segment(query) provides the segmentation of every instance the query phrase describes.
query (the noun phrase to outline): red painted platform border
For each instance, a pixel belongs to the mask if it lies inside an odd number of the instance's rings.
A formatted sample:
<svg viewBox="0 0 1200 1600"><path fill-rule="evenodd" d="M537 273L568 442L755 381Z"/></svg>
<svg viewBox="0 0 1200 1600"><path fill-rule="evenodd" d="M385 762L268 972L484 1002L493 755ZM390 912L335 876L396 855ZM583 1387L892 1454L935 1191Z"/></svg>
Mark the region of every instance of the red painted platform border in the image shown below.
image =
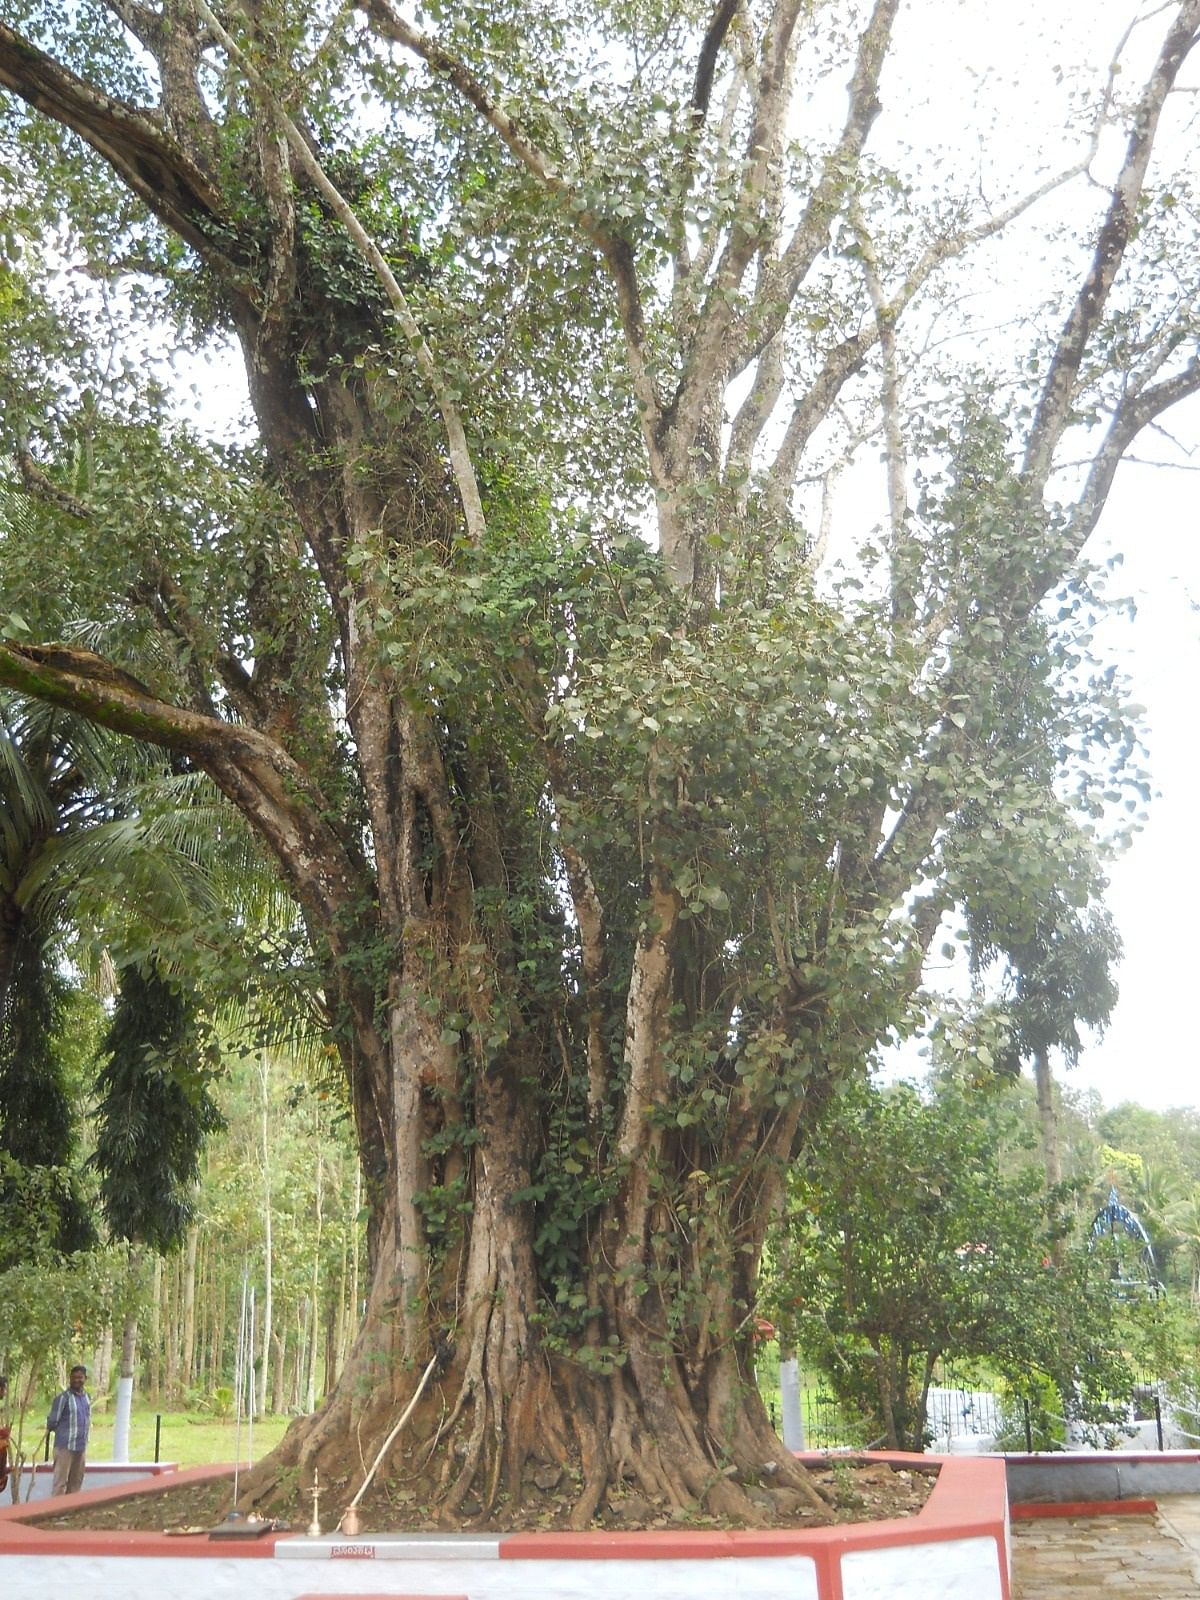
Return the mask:
<svg viewBox="0 0 1200 1600"><path fill-rule="evenodd" d="M1053 1518L1089 1517L1113 1515L1154 1515L1158 1509L1156 1500L1150 1498L1132 1499L1123 1500L1085 1501L1053 1503L1047 1502L1023 1502L1010 1506L1010 1516L1013 1521Z"/></svg>
<svg viewBox="0 0 1200 1600"><path fill-rule="evenodd" d="M1005 1600L1008 1596L1006 1551L1007 1498L1004 1460L998 1457L933 1457L885 1452L863 1457L910 1470L938 1468L938 1478L923 1509L911 1517L807 1529L689 1530L651 1530L643 1532L523 1533L500 1537L499 1556L501 1560L661 1560L807 1556L816 1566L821 1595L833 1600L841 1593L840 1562L851 1552L975 1538L994 1540ZM130 1555L254 1559L272 1558L276 1542L288 1534L269 1534L250 1543L233 1545L209 1540L205 1534L174 1536L149 1532L50 1530L37 1527L38 1522L61 1511L61 1502L43 1501L27 1505L0 1507L0 1554L118 1556ZM109 1502L147 1491L127 1483L88 1491L72 1498L72 1508ZM171 1474L172 1487L232 1475L231 1467L197 1467ZM824 1466L829 1458L816 1454L801 1456L806 1465Z"/></svg>
<svg viewBox="0 0 1200 1600"><path fill-rule="evenodd" d="M934 1457L893 1453L874 1453L864 1458L910 1469L939 1467L938 1479L923 1509L911 1517L807 1529L687 1530L654 1530L643 1532L535 1532L505 1536L500 1544L499 1559L676 1559L808 1555L822 1571L854 1551L974 1538L993 1538L1001 1554L1005 1547L1007 1497L1004 1461L1000 1458ZM824 1465L827 1457L802 1455L805 1464Z"/></svg>
<svg viewBox="0 0 1200 1600"><path fill-rule="evenodd" d="M104 1556L146 1555L180 1557L228 1556L231 1552L230 1544L209 1541L206 1534L178 1535L141 1531L113 1530L49 1529L37 1526L41 1521L89 1506L98 1506L137 1496L233 1476L234 1467L228 1465L195 1467L81 1491L76 1495L13 1505L0 1505L0 1556L7 1554L33 1555L38 1554ZM238 1558L270 1558L280 1534L270 1534L236 1547Z"/></svg>

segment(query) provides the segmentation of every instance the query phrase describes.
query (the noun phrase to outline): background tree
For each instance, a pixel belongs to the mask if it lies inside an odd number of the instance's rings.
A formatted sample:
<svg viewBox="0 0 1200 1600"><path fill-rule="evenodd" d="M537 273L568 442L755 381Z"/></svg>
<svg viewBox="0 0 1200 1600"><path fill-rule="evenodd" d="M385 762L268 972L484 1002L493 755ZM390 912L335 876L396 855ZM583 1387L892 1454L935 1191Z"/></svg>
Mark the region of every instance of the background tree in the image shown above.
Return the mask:
<svg viewBox="0 0 1200 1600"><path fill-rule="evenodd" d="M1048 902L1072 855L1068 800L1093 762L1124 783L1132 736L1112 680L1086 670L1083 553L1124 452L1200 385L1186 186L1155 147L1180 127L1174 88L1200 30L1200 0L1179 0L1134 26L1114 7L1115 60L1094 64L1061 171L1032 158L1011 181L975 167L995 139L955 139L956 168L934 171L879 114L928 64L889 0L813 12L790 0L678 14L468 6L418 27L389 2L239 10L192 0L59 11L28 0L0 31L0 86L10 94L10 214L28 253L5 287L7 447L35 513L6 536L0 681L181 756L207 773L263 839L303 914L355 1118L370 1206L371 1293L364 1330L332 1401L249 1486L260 1497L292 1466L338 1479L424 1383L396 1460L448 1518L519 1506L530 1456L579 1463L578 1524L629 1477L664 1503L755 1517L741 1482L771 1460L784 1482L806 1483L774 1437L749 1381L758 1255L788 1169L833 1091L916 1015L923 960L942 918L986 879ZM204 441L173 421L162 388L106 358L160 342L163 327L244 357L254 428L248 441ZM1046 230L1048 305L1021 303L1007 340L987 342L953 310L968 258L984 258L1049 195L1078 197L1077 224ZM833 517L836 471L883 447L882 527L865 539ZM37 582L52 551L101 651L67 638ZM95 275L59 288L42 234Z"/></svg>
<svg viewBox="0 0 1200 1600"><path fill-rule="evenodd" d="M1193 1185L1187 1193L1180 1196L1172 1207L1171 1220L1180 1247L1187 1261L1190 1274L1189 1294L1193 1307L1200 1303L1200 1187Z"/></svg>
<svg viewBox="0 0 1200 1600"><path fill-rule="evenodd" d="M0 1149L24 1170L42 1169L58 1178L55 1203L59 1218L57 1241L61 1252L85 1249L97 1238L80 1187L76 1168L77 1128L64 1070L61 1047L72 994L67 981L51 966L54 949L26 936L20 939L15 955L8 999L0 1024Z"/></svg>
<svg viewBox="0 0 1200 1600"><path fill-rule="evenodd" d="M66 1180L76 1150L77 1130L61 1049L71 987L61 971L63 923L59 898L44 891L51 856L96 818L111 770L104 754L112 742L86 721L5 696L0 704L0 988L0 1146L24 1169L56 1169L65 1180L59 1192L61 1206L60 1247L67 1250L86 1247L95 1237L74 1179Z"/></svg>
<svg viewBox="0 0 1200 1600"><path fill-rule="evenodd" d="M927 1396L939 1360L978 1358L1018 1393L1034 1393L1047 1378L1056 1386L1070 1419L1119 1423L1137 1371L1131 1353L1146 1337L1138 1325L1148 1306L1124 1303L1111 1293L1107 1258L1093 1258L1082 1230L1054 1263L1051 1249L1062 1226L1035 1166L1004 1171L1004 1148L1014 1129L997 1097L946 1086L932 1103L906 1084L882 1091L859 1087L839 1097L793 1182L782 1234L791 1247L780 1259L802 1263L772 1281L769 1304L852 1414L867 1418L867 1435L893 1448L923 1450L927 1441Z"/></svg>
<svg viewBox="0 0 1200 1600"><path fill-rule="evenodd" d="M0 702L0 780L3 786L0 869L0 1143L25 1171L50 1171L62 1211L59 1249L74 1252L96 1243L95 1224L75 1166L80 1146L101 1175L98 1198L106 1236L158 1253L170 1253L185 1240L203 1140L220 1122L206 1085L216 1059L200 1025L195 997L164 971L171 961L207 978L213 1001L246 993L248 974L218 970L217 960L229 966L229 945L214 935L230 902L266 931L254 863L236 848L237 831L205 829L204 796L189 793L186 773L168 774L159 752L133 745L68 712L5 695ZM71 972L83 966L118 989L113 1019L103 1042L91 1035L72 1063L66 1040L84 1022ZM117 1449L127 1432L138 1306L131 1301L121 1343ZM202 959L209 941L221 945L220 958ZM93 1092L98 1098L94 1129L87 1124ZM6 502L26 517L20 496ZM220 905L214 873L224 878Z"/></svg>
<svg viewBox="0 0 1200 1600"><path fill-rule="evenodd" d="M170 832L147 812L154 779L163 775L160 755L116 740L104 730L71 713L5 695L0 700L0 1099L0 1144L25 1166L67 1166L77 1142L78 1110L65 1082L62 1048L72 990L69 967L109 971L115 951L128 955L164 938L167 928L196 925L197 916L216 904L211 884ZM91 1226L77 1200L64 1220L64 1247L84 1245L91 1237Z"/></svg>
<svg viewBox="0 0 1200 1600"><path fill-rule="evenodd" d="M91 1161L99 1175L99 1199L111 1236L167 1254L178 1247L193 1216L194 1191L200 1169L200 1154L205 1137L222 1124L209 1088L213 1055L197 1022L195 999L158 971L123 970L111 1024L102 1043L102 1063L97 1079L96 1139Z"/></svg>
<svg viewBox="0 0 1200 1600"><path fill-rule="evenodd" d="M213 1062L206 1060L194 999L152 965L145 973L132 965L123 969L111 1024L102 1043L103 1060L97 1079L96 1143L91 1160L99 1174L99 1201L110 1236L129 1244L131 1264L139 1263L144 1247L163 1254L179 1248L192 1217L203 1140L220 1125L220 1117L208 1087ZM138 1312L131 1306L123 1322L113 1459L127 1459Z"/></svg>
<svg viewBox="0 0 1200 1600"><path fill-rule="evenodd" d="M1059 1051L1068 1067L1075 1065L1082 1049L1081 1025L1101 1032L1110 1018L1118 996L1113 970L1120 958L1121 943L1108 913L1091 900L1098 887L1085 890L1084 909L1078 909L1061 889L1042 902L1021 929L972 926L972 955L977 967L1000 955L1010 968L1007 1010L1010 1027L1007 1055L1018 1071L1022 1060L1032 1060L1041 1135L1042 1158L1048 1192L1059 1188L1063 1180L1055 1086L1051 1066L1051 1050Z"/></svg>
<svg viewBox="0 0 1200 1600"><path fill-rule="evenodd" d="M64 1270L60 1243L64 1193L72 1198L61 1174L44 1167L26 1169L7 1154L0 1153L0 1368L9 1378L8 1392L0 1414L12 1432L9 1449L11 1499L20 1499L23 1467L35 1454L44 1424L40 1418L31 1443L27 1430L29 1413L38 1414L42 1387L57 1361L86 1359L83 1332L108 1322L129 1287L117 1258L99 1248L75 1251L68 1270Z"/></svg>
<svg viewBox="0 0 1200 1600"><path fill-rule="evenodd" d="M187 1397L189 1384L202 1399L221 1387L231 1391L242 1277L257 1288L255 1350L268 1350L268 1411L305 1411L311 1382L318 1400L335 1384L358 1325L361 1272L361 1182L357 1177L350 1120L337 1084L326 1070L309 1086L313 1065L277 1053L269 1077L268 1124L273 1166L272 1232L274 1328L268 1341L265 1326L265 1220L262 1208L261 1084L256 1056L233 1053L214 1091L227 1126L207 1143L196 1203L200 1222L193 1298L197 1325L193 1372L185 1372L183 1330L188 1260L179 1256L161 1272L157 1321L143 1326L150 1392L172 1400Z"/></svg>

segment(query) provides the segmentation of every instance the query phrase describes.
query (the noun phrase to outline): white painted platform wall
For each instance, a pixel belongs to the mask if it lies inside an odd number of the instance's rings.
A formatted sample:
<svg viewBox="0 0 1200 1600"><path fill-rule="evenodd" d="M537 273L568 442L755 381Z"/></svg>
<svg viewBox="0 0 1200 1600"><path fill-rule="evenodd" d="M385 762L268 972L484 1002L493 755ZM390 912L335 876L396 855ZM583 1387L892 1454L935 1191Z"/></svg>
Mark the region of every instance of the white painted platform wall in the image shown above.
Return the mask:
<svg viewBox="0 0 1200 1600"><path fill-rule="evenodd" d="M815 1564L807 1557L683 1561L563 1560L509 1561L456 1560L452 1563L413 1560L377 1562L358 1559L186 1559L9 1555L0 1559L0 1588L5 1600L44 1600L50 1596L105 1594L115 1600L265 1600L292 1600L299 1594L344 1595L463 1594L474 1600L677 1600L818 1600ZM986 1600L977 1578L970 1591L961 1590L961 1600ZM945 1600L959 1600L959 1591L944 1590Z"/></svg>

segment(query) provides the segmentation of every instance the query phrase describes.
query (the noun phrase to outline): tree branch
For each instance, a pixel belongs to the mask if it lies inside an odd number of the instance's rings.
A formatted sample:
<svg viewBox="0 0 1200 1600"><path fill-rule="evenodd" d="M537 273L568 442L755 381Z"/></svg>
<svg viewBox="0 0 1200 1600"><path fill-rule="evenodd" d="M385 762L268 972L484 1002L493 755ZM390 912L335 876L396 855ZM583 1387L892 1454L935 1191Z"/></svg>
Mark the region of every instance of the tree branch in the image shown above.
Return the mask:
<svg viewBox="0 0 1200 1600"><path fill-rule="evenodd" d="M635 1163L645 1154L647 1139L653 1144L661 1137L661 1130L647 1131L647 1115L662 1092L662 1037L674 972L671 950L681 904L680 897L660 868L653 867L627 991L625 1057L629 1067L629 1081L615 1146L618 1161Z"/></svg>
<svg viewBox="0 0 1200 1600"><path fill-rule="evenodd" d="M106 5L128 30L148 48L153 48L162 35L162 19L158 13L135 0L105 0Z"/></svg>
<svg viewBox="0 0 1200 1600"><path fill-rule="evenodd" d="M774 411L785 380L785 341L781 332L765 346L758 362L753 383L733 421L726 457L726 473L734 482L737 502L744 507L749 493L753 453L763 430ZM776 264L782 228L786 166L779 148L768 166L764 206L764 230L758 253L759 283ZM791 56L789 52L788 93L790 98Z"/></svg>
<svg viewBox="0 0 1200 1600"><path fill-rule="evenodd" d="M22 438L18 443L15 454L19 473L23 483L31 498L40 499L77 521L86 522L92 519L92 509L77 497L54 483L36 463L25 442Z"/></svg>
<svg viewBox="0 0 1200 1600"><path fill-rule="evenodd" d="M236 657L212 648L181 587L150 557L154 572L140 591L129 596L134 603L148 605L166 631L188 647L193 657L192 688L207 710L215 716L206 684L196 668L199 658L210 657L235 709L252 725L258 709L252 676ZM20 476L31 497L41 500L80 523L95 523L96 515L93 506L58 486L36 463L22 441L15 452Z"/></svg>
<svg viewBox="0 0 1200 1600"><path fill-rule="evenodd" d="M1099 325L1133 230L1162 109L1180 68L1194 46L1200 26L1200 0L1182 0L1138 103L1120 172L1112 190L1109 208L1096 240L1091 263L1057 343L1027 442L1021 472L1032 492L1040 494L1049 476L1054 452L1069 422L1076 382L1086 348Z"/></svg>
<svg viewBox="0 0 1200 1600"><path fill-rule="evenodd" d="M273 112L301 168L316 186L378 277L415 357L417 368L437 403L447 435L450 460L463 506L469 538L478 543L487 527L470 451L458 410L404 294L383 254L325 171L303 134L282 106L268 84L211 11L205 0L192 1L229 55L240 66L264 104Z"/></svg>
<svg viewBox="0 0 1200 1600"><path fill-rule="evenodd" d="M653 439L662 408L646 363L644 317L631 246L593 211L581 204L574 186L563 177L551 159L509 114L500 107L466 65L402 17L390 0L367 0L367 12L379 35L408 48L449 83L484 118L516 158L549 194L561 202L580 233L599 251L615 287L635 397L640 408L647 439L652 445L652 470L660 454Z"/></svg>
<svg viewBox="0 0 1200 1600"><path fill-rule="evenodd" d="M698 54L691 102L694 128L701 126L707 115L718 55L742 0L719 0Z"/></svg>
<svg viewBox="0 0 1200 1600"><path fill-rule="evenodd" d="M766 504L775 516L782 516L786 511L804 448L847 381L860 370L877 337L875 330L864 330L839 343L827 353L821 370L807 391L796 404L769 472Z"/></svg>
<svg viewBox="0 0 1200 1600"><path fill-rule="evenodd" d="M1094 459L1084 488L1070 519L1070 541L1074 553L1080 551L1095 528L1103 509L1116 471L1128 447L1140 431L1182 400L1200 392L1200 355L1194 354L1183 370L1138 393L1128 395L1113 416L1103 444Z"/></svg>
<svg viewBox="0 0 1200 1600"><path fill-rule="evenodd" d="M129 105L97 90L0 23L0 86L11 91L33 109L80 135L115 171L156 216L212 264L244 273L244 262L232 262L217 249L215 224L224 221L222 197L200 166L185 153L150 112Z"/></svg>
<svg viewBox="0 0 1200 1600"><path fill-rule="evenodd" d="M824 163L822 175L774 271L764 276L750 314L739 325L740 333L728 363L729 371L741 371L782 327L795 295L822 249L826 247L849 171L857 162L879 110L877 91L899 0L878 0L860 41L850 87L849 111L837 144Z"/></svg>
<svg viewBox="0 0 1200 1600"><path fill-rule="evenodd" d="M762 241L762 202L767 191L767 176L783 127L791 43L802 0L777 0L765 34L741 183L728 238L705 297L668 417L674 457L683 458L692 447L701 426L712 383L728 369L728 333L734 316L733 296ZM898 0L880 0L893 6Z"/></svg>
<svg viewBox="0 0 1200 1600"><path fill-rule="evenodd" d="M876 249L858 199L851 199L850 217L859 245L864 275L873 312L881 357L880 405L884 432L890 531L891 589L892 616L894 621L909 622L916 611L911 572L905 572L905 556L914 554L908 528L907 459L901 416L900 376L896 334L896 312L886 299Z"/></svg>
<svg viewBox="0 0 1200 1600"><path fill-rule="evenodd" d="M744 504L749 489L754 449L782 394L785 378L783 335L778 335L765 348L759 360L751 387L733 419L726 457L726 470L739 484L739 500Z"/></svg>
<svg viewBox="0 0 1200 1600"><path fill-rule="evenodd" d="M183 709L160 699L137 679L95 653L57 645L34 646L3 639L0 643L0 683L31 697L68 708L116 732L186 755L207 772L270 846L298 900L316 920L335 952L341 949L356 916L357 872L325 818L329 805L308 776L276 741L253 729Z"/></svg>
<svg viewBox="0 0 1200 1600"><path fill-rule="evenodd" d="M684 330L696 313L696 306L686 291L692 283L703 284L714 260L720 240L719 229L713 228L701 237L696 258L691 257L684 200L690 190L691 170L695 157L695 141L685 155L680 197L673 222L671 249L673 260L672 310L677 338L682 339ZM728 179L733 166L728 156L736 114L749 77L748 64L739 60L726 91L720 120L715 138L715 180L720 183Z"/></svg>
<svg viewBox="0 0 1200 1600"><path fill-rule="evenodd" d="M770 472L769 503L781 508L795 483L804 446L847 380L862 368L867 356L878 341L881 317L894 331L903 313L937 268L1000 232L1042 200L1087 170L1099 135L1096 126L1086 155L1001 211L955 233L935 240L926 248L897 290L886 300L879 282L880 301L875 310L874 330L863 329L828 352L817 378L795 407ZM748 450L748 431L755 423L760 434L779 392L778 387L771 398L769 364L766 376L757 376L734 424L734 437L743 451ZM763 357L764 348L754 352Z"/></svg>
<svg viewBox="0 0 1200 1600"><path fill-rule="evenodd" d="M939 830L947 820L948 798L945 784L926 773L917 778L889 834L872 856L865 852L860 859L859 883L847 886L847 898L859 911L878 904L895 905L916 881L933 848ZM940 745L936 753L937 759L944 767L962 740L957 728L943 720L939 731ZM930 765L934 758L932 753L927 759Z"/></svg>

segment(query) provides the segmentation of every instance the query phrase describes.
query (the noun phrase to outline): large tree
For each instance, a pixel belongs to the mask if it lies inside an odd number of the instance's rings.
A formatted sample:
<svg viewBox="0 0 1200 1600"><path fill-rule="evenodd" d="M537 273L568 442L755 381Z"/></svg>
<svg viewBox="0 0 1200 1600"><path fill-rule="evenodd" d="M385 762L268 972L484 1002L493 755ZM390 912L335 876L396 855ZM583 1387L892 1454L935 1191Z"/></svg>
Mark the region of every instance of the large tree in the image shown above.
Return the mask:
<svg viewBox="0 0 1200 1600"><path fill-rule="evenodd" d="M266 842L307 923L368 1178L373 1289L355 1356L316 1422L299 1423L252 1491L295 1463L341 1477L423 1383L422 1399L393 1452L448 1517L519 1502L531 1455L578 1466L577 1524L626 1478L670 1504L754 1516L742 1485L765 1465L798 1482L752 1390L749 1356L758 1255L787 1167L832 1089L911 1016L925 956L943 915L972 894L1032 901L1073 878L1086 839L1065 808L1088 756L1121 764L1129 737L1110 683L1086 684L1070 585L1123 455L1199 384L1190 193L1154 149L1179 131L1175 87L1200 29L1200 0L1174 0L1141 22L1110 4L1114 55L1091 73L1064 57L1062 166L948 132L911 86L928 84L927 41L897 26L899 0L609 5L344 6L120 0L62 9L23 0L0 28L11 224L27 252L5 282L7 448L36 511L33 528L6 536L0 679L202 767ZM254 435L219 445L171 425L159 385L135 381L172 330L243 356ZM1008 229L1047 258L971 322L965 263L995 273ZM833 516L837 471L881 456L879 530L857 539L872 511ZM40 577L52 558L101 651L63 633ZM88 343L139 341L135 360L92 360Z"/></svg>

